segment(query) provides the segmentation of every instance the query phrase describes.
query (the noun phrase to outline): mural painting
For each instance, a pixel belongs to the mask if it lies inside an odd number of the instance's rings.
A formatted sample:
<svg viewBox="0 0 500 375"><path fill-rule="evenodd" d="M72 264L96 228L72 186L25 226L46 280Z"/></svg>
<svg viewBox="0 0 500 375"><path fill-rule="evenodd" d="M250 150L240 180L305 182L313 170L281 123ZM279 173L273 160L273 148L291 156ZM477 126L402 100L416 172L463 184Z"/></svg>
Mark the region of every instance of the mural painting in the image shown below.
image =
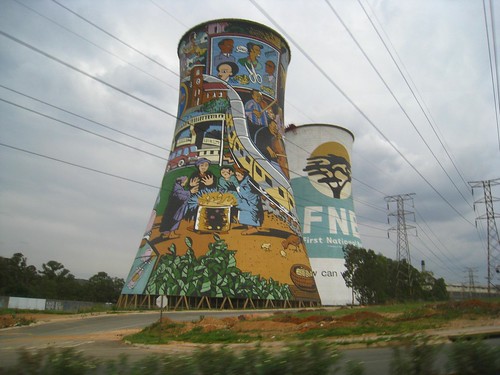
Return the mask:
<svg viewBox="0 0 500 375"><path fill-rule="evenodd" d="M219 20L202 24L187 32L179 43L180 83L178 115L169 158L160 191L142 241L122 293L198 297L203 296L285 301L294 300L319 302L319 296L304 243L291 188L287 154L285 150L283 109L286 71L290 57L289 47L282 37L266 26L244 20Z"/></svg>
<svg viewBox="0 0 500 375"><path fill-rule="evenodd" d="M354 137L348 130L334 125L320 124L311 124L287 128L287 148L291 168L299 174L294 176L291 181L296 201L298 214L303 230L303 239L306 244L313 272L323 305L341 305L353 302L351 290L346 286L341 274L345 269L344 263L343 246L350 244L361 247L360 235L357 226L351 187L352 180L351 160L350 156Z"/></svg>

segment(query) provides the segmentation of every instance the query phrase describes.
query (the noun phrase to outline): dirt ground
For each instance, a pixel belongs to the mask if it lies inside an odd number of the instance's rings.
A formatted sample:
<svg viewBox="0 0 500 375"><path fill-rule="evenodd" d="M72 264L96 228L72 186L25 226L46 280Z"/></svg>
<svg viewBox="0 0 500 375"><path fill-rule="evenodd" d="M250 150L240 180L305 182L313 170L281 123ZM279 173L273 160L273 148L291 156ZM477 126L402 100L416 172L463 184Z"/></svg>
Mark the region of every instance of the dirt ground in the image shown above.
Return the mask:
<svg viewBox="0 0 500 375"><path fill-rule="evenodd" d="M382 322L397 317L397 314L391 314L387 313L381 314L365 311L358 311L336 318L320 315L313 315L306 318L298 318L285 314L260 313L252 314L243 314L239 316L219 319L206 317L197 322L185 322L179 333L186 332L198 327L207 332L224 329L253 336L259 336L262 341L267 341L266 346L278 346L290 336L297 333L320 328L326 329L353 326L367 321L374 322ZM58 320L66 320L90 318L99 314L74 314L70 315L56 314L37 314L21 313L15 314L0 315L0 328L16 326L22 323L41 324ZM439 331L447 332L455 330L462 330L474 327L479 329L483 327L500 327L500 317L472 317L454 320L447 323L438 329L434 329L427 333L439 335ZM73 339L109 341L120 341L123 337L140 331L139 329L125 329L127 330L111 331L69 337ZM354 342L350 346L362 346L361 342L376 338L378 334L363 334L362 336L342 337L337 341L347 344ZM162 345L165 350L174 350L181 351L190 350L200 345L189 343L172 342L166 345ZM163 327L177 325L174 321L164 316L163 321ZM272 318L272 320L261 320L264 318ZM168 336L168 327L164 333Z"/></svg>
<svg viewBox="0 0 500 375"><path fill-rule="evenodd" d="M395 313L378 313L370 311L366 311L361 308L355 308L340 316L322 315L313 313L306 317L299 317L285 313L260 312L256 313L243 313L238 316L218 319L210 317L204 317L198 321L185 322L181 324L164 316L162 322L163 331L166 337L169 333L173 337L178 334L196 329L206 332L217 330L228 330L254 337L267 346L280 347L293 335L313 329L327 329L347 327L351 327L362 324L368 324L372 326L380 326L382 332L384 324L389 324L401 314ZM424 319L438 314L445 309L455 309L461 312L461 317L447 322L438 328L421 332L445 340L451 335L494 331L500 334L500 316L497 303L490 304L479 301L465 301L463 302L450 302L440 305L426 307L425 314L416 319ZM58 320L86 319L106 313L73 314L69 315L61 314L16 313L0 315L0 328L30 324L41 324ZM70 339L79 340L120 341L126 336L140 331L139 328L71 336ZM349 337L343 336L331 339L340 343L354 347L363 346L363 343L377 338L379 334L374 333ZM196 344L179 342L172 342L166 345L161 345L162 350L181 351L189 350L201 346ZM489 314L475 314L476 309L488 310ZM235 346L247 347L255 344L235 344Z"/></svg>

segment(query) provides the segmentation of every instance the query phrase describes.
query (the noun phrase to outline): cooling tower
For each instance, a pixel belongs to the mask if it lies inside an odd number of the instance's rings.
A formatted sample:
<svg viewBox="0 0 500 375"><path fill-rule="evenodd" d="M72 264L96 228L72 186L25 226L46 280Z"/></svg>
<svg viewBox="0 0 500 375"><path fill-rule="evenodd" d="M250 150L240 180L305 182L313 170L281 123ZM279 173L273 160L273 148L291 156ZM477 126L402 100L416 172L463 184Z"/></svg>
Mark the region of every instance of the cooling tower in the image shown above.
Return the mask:
<svg viewBox="0 0 500 375"><path fill-rule="evenodd" d="M296 127L292 125L286 129L286 147L290 170L294 172L291 177L291 183L295 196L298 215L303 231L303 239L306 245L315 280L323 305L341 305L352 303L352 292L346 285L341 274L345 269L344 263L343 246L350 244L361 247L360 237L356 221L351 186L351 153L354 137L350 131L336 125L318 124L309 124Z"/></svg>
<svg viewBox="0 0 500 375"><path fill-rule="evenodd" d="M169 158L158 197L120 298L119 306L149 305L158 296L167 296L170 308L199 308L294 307L319 305L320 300L302 237L289 178L288 163L284 145L284 96L286 72L290 57L289 46L281 36L267 26L244 20L225 19L207 22L192 28L181 38L178 48L180 63L180 92L176 123Z"/></svg>

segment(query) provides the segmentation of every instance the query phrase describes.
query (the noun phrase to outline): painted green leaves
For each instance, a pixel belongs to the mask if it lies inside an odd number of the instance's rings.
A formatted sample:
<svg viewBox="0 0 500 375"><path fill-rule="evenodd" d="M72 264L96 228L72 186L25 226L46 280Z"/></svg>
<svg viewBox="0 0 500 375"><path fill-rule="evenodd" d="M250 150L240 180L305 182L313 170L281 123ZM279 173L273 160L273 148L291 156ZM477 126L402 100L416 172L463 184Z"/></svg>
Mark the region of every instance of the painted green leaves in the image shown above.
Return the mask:
<svg viewBox="0 0 500 375"><path fill-rule="evenodd" d="M148 283L147 292L153 294L220 297L283 300L292 299L289 285L280 283L271 278L267 280L258 275L254 275L248 272L243 272L237 267L235 255L236 251L228 249L225 241L215 234L214 238L215 242L210 243L208 252L203 256L196 258L191 237L186 237L185 242L188 248L185 254L178 256L175 245L169 246L170 253L163 255L159 261L158 265Z"/></svg>

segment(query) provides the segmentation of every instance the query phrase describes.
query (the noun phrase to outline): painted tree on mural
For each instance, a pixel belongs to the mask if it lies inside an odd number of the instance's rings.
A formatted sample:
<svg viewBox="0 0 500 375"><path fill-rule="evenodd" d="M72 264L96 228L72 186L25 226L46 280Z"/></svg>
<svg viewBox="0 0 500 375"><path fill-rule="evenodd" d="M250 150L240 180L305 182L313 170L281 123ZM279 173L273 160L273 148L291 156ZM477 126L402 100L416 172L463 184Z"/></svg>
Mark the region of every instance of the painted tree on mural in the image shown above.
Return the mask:
<svg viewBox="0 0 500 375"><path fill-rule="evenodd" d="M176 246L172 244L169 249L170 253L162 256L148 286L148 292L152 294L220 297L253 298L279 300L287 300L291 298L290 290L288 285L279 283L271 279L268 280L248 272L242 272L237 266L235 255L236 251L228 249L227 244L218 235L214 235L214 242L209 244L209 251L198 259L195 255L191 238L186 237L185 242L188 247L187 252L183 255L177 255Z"/></svg>
<svg viewBox="0 0 500 375"><path fill-rule="evenodd" d="M346 185L351 182L351 165L345 158L331 154L323 156L316 156L307 158L308 163L304 171L308 173L311 176L315 176L320 175L325 176L318 179L317 182L327 184L331 190L334 198L341 198L341 192Z"/></svg>

